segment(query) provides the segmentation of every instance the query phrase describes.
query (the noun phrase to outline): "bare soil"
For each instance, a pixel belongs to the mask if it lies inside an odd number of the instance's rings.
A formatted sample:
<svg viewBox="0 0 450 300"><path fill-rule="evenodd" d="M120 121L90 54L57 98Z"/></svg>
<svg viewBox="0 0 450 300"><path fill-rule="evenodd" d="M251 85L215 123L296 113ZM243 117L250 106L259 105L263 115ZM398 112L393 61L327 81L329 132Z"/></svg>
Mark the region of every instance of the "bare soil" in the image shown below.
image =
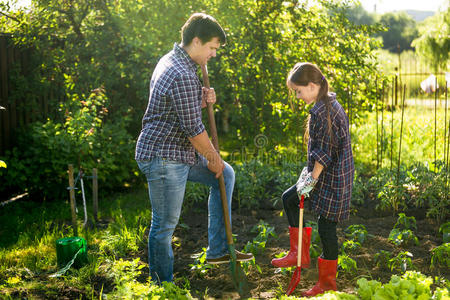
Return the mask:
<svg viewBox="0 0 450 300"><path fill-rule="evenodd" d="M389 281L393 273L387 267L382 268L377 267L374 261L374 255L381 250L387 250L396 255L400 252L407 251L413 254L412 262L417 271L430 276L443 276L449 279L449 271L444 268L430 270L431 256L431 250L442 243L442 238L438 233L438 225L432 220L425 218L423 210L406 212L406 216L416 216L417 228L414 232L418 238L420 244L404 247L396 246L388 241L389 234L397 220L395 216L378 213L370 206L353 211L349 220L338 224L338 235L340 246L346 239L344 231L351 224L361 224L365 226L369 234L368 240L364 243L359 251L350 255L356 262L358 269L357 274L349 274L341 271L337 279L338 290L350 293L356 293L357 280L362 277L378 280L384 283ZM236 249L241 250L248 241L252 241L256 234L250 230L262 219L270 226L275 228L278 238L270 237L264 250L254 258L261 269L261 273L254 267L250 267L247 278L249 283L250 292L249 297L260 299L272 298L284 293L290 281L294 268L290 271L281 272L270 264L272 258L283 251L287 251L289 246L288 225L286 215L279 215L283 211L281 206L274 207L269 203L263 203L259 210L242 210L234 209L232 213L233 233L237 235ZM195 297L202 298L206 295L211 298L224 299L238 299L239 296L234 287L229 272L229 264L220 265L210 270L204 275L198 275L191 271L189 265L195 263L192 254L201 252L203 247L207 247L207 212L206 207L196 207L183 214L180 222L188 226L179 226L175 233L174 256L175 254L174 273L176 283L182 286L183 282L177 282L177 278L186 277L190 280L191 294ZM301 292L313 286L317 280L317 259L312 259L310 268L301 271L301 280L293 295L301 297ZM316 221L316 217L305 208L305 220Z"/></svg>

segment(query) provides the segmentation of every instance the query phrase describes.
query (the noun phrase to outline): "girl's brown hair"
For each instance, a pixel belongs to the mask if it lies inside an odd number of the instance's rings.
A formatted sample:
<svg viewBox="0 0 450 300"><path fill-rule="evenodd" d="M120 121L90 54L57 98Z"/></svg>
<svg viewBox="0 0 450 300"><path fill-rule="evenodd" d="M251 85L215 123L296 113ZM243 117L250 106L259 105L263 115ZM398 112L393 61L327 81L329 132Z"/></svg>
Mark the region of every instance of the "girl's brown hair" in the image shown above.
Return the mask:
<svg viewBox="0 0 450 300"><path fill-rule="evenodd" d="M327 113L328 132L333 145L331 114L332 109L331 104L331 98L328 93L329 91L329 85L327 79L323 75L320 69L315 65L311 63L306 62L302 62L296 64L291 70L288 75L286 83L289 88L289 83L302 86L307 86L311 82L319 85L320 89L318 95L317 101L323 101L325 105ZM309 133L310 115L308 115L305 131L304 139L306 144L309 137Z"/></svg>

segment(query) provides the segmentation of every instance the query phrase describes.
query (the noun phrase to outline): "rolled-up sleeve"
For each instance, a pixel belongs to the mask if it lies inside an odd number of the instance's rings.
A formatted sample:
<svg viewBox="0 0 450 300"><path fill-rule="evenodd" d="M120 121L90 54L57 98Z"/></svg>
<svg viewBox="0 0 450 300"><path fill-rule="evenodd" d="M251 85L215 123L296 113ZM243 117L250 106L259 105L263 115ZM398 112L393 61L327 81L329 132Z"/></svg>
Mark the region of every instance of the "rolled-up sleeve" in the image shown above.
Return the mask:
<svg viewBox="0 0 450 300"><path fill-rule="evenodd" d="M328 133L326 121L312 114L310 124L310 135L313 135L312 140L314 141L311 145L310 154L313 159L318 162L326 168L332 161L331 146L331 142L329 133Z"/></svg>
<svg viewBox="0 0 450 300"><path fill-rule="evenodd" d="M170 96L173 101L173 107L180 121L181 129L185 132L188 137L194 137L203 132L205 128L202 122L201 103L201 87L197 82L198 79L188 75L184 75L175 79L173 85Z"/></svg>

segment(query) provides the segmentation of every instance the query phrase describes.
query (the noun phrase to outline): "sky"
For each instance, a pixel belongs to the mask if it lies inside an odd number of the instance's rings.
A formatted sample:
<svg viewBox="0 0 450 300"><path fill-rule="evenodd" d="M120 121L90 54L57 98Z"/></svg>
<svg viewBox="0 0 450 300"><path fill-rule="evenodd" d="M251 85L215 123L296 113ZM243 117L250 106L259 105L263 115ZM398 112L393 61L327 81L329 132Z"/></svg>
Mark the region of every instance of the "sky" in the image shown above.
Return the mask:
<svg viewBox="0 0 450 300"><path fill-rule="evenodd" d="M365 9L369 12L374 12L374 6L376 3L376 13L383 13L392 11L405 10L415 10L432 11L436 12L439 9L450 3L450 0L359 0ZM26 6L30 4L31 0L18 0L18 6ZM11 2L11 0L0 0L2 2Z"/></svg>
<svg viewBox="0 0 450 300"><path fill-rule="evenodd" d="M392 11L407 10L435 11L435 12L442 8L450 2L450 0L359 0L365 9L369 12L374 12L374 5L376 5L376 13L383 13Z"/></svg>

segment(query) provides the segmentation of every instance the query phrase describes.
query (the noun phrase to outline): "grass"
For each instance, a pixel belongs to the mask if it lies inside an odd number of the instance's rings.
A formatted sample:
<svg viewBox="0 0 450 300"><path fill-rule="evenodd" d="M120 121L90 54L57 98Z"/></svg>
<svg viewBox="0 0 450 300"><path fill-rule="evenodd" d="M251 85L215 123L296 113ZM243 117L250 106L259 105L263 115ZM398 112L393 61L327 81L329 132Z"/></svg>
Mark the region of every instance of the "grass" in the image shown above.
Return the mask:
<svg viewBox="0 0 450 300"><path fill-rule="evenodd" d="M435 121L435 114L434 109L416 106L405 108L402 134L400 165L409 166L416 162L427 162L431 164L435 161ZM376 112L369 113L361 125L357 126L353 124L351 129L352 137L352 146L356 163L367 166L371 169L376 168L377 162L377 131ZM383 147L381 150L381 137L378 146L378 154L380 159L382 153L382 164L380 161L380 166L397 168L400 142L401 116L401 109L396 109L392 115L392 111L384 111L383 120ZM447 112L447 125L444 127L445 111L443 108L439 108L436 113L437 117L436 138L436 160L444 160L444 128L446 129L448 138L448 124L450 116L450 112ZM379 135L381 135L381 114L379 111L378 120L378 125Z"/></svg>
<svg viewBox="0 0 450 300"><path fill-rule="evenodd" d="M448 68L444 70L439 70L436 72L429 64L422 61L420 59L412 50L404 51L400 54L392 53L386 50L380 49L377 52L378 61L380 62L380 70L385 74L393 78L395 74L399 74L398 81L399 88L406 84L407 88L406 95L407 93L407 99L413 98L418 99L434 99L434 94L430 95L425 93L421 90L420 84L423 80L427 79L430 74L433 74L437 76L438 84L440 88L440 93L444 95L445 79L444 72L448 70ZM392 81L389 86L392 88Z"/></svg>

